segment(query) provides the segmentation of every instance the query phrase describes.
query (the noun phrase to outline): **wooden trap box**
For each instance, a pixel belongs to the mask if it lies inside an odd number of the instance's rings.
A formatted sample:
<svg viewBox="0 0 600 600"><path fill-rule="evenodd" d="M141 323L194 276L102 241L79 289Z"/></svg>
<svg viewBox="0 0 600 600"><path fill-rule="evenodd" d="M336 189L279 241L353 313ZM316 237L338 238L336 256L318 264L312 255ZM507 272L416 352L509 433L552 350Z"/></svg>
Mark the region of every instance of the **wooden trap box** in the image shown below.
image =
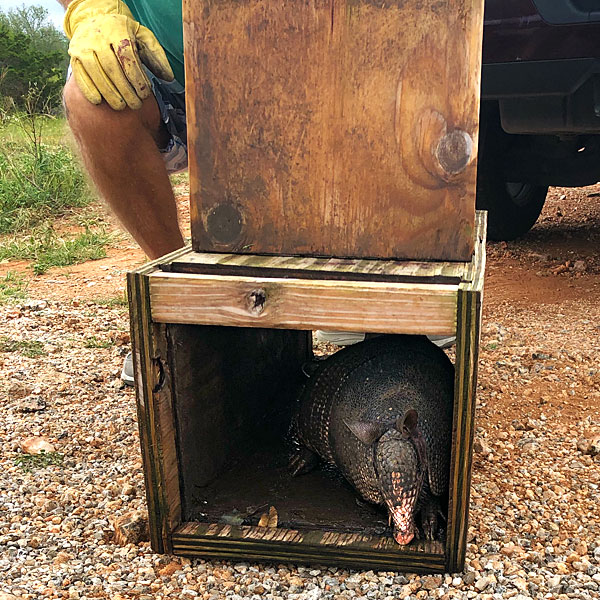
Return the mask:
<svg viewBox="0 0 600 600"><path fill-rule="evenodd" d="M155 551L191 556L339 564L366 569L453 572L463 569L466 541L475 398L476 362L479 337L484 263L485 213L478 213L473 258L467 262L383 261L198 253L186 247L128 275L140 438L143 454L152 546ZM334 473L323 469L292 479L287 472L286 436L301 381L303 363L312 356L310 331L317 329L393 333L457 335L452 450L446 542L418 542L402 548L392 539L385 512L356 501L357 494ZM278 511L278 527L258 527L258 517L272 506Z"/></svg>
<svg viewBox="0 0 600 600"><path fill-rule="evenodd" d="M483 0L399 0L221 1L183 0L192 246L160 259L128 275L138 406L152 545L157 552L237 559L328 563L372 569L424 571L462 570L465 554L484 253L485 217L474 212ZM356 501L356 493L334 473L322 469L293 479L287 472L286 436L302 378L302 366L312 355L311 331L315 329L380 333L457 334L456 374L447 540L399 547L389 533L386 513ZM278 513L278 527L259 527L258 518L273 505Z"/></svg>

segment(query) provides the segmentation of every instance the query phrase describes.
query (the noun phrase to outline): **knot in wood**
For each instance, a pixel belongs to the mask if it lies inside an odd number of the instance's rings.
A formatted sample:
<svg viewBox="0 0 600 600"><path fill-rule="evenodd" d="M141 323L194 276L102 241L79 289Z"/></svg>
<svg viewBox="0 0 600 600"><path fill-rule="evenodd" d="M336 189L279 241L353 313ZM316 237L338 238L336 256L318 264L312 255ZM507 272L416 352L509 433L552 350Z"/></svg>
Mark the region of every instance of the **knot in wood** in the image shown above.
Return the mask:
<svg viewBox="0 0 600 600"><path fill-rule="evenodd" d="M247 298L248 302L248 307L249 311L255 314L261 314L264 310L267 297L266 291L261 288L253 290L249 293Z"/></svg>
<svg viewBox="0 0 600 600"><path fill-rule="evenodd" d="M243 218L238 208L230 202L224 202L212 208L208 214L206 220L207 231L212 237L216 243L227 245L233 244L240 237L243 227Z"/></svg>
<svg viewBox="0 0 600 600"><path fill-rule="evenodd" d="M462 172L470 163L473 156L473 142L469 134L462 130L458 129L445 134L440 140L435 151L435 154L443 171L449 175L456 175Z"/></svg>

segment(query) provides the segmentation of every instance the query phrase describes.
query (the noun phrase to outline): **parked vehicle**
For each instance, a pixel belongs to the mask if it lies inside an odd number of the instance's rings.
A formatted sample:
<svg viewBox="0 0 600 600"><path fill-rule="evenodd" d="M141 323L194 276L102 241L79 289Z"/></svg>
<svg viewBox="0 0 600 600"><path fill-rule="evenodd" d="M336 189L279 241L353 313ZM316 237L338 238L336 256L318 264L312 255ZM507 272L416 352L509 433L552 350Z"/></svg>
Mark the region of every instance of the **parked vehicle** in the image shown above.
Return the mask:
<svg viewBox="0 0 600 600"><path fill-rule="evenodd" d="M549 186L586 186L600 181L600 0L486 0L484 23L482 87L477 203L477 207L488 210L488 236L494 240L510 240L526 233L535 223L543 207Z"/></svg>

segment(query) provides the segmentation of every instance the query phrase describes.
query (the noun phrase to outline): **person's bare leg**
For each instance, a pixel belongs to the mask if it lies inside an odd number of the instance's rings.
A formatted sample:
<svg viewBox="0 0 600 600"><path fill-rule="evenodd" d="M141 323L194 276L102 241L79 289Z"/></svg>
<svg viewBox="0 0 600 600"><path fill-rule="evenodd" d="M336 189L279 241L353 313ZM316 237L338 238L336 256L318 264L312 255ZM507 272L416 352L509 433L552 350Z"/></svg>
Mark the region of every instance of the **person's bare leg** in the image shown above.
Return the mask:
<svg viewBox="0 0 600 600"><path fill-rule="evenodd" d="M163 145L167 134L163 128L158 106L153 96L144 101L143 107L138 110L115 111L106 104L94 105L85 99L71 77L65 86L64 99L68 121L80 148L86 168L100 193L110 206L123 225L131 234L150 259L154 259L182 247L185 243L177 222L177 209L168 174L157 144Z"/></svg>

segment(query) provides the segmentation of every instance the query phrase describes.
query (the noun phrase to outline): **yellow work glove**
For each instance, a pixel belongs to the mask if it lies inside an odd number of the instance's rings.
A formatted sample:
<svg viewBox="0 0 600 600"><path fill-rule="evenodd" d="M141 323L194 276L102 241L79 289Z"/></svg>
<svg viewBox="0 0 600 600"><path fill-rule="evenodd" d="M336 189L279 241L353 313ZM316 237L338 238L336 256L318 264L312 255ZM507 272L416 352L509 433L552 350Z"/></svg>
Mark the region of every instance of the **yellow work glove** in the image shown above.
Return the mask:
<svg viewBox="0 0 600 600"><path fill-rule="evenodd" d="M173 73L163 49L152 32L135 20L127 5L120 0L73 0L68 6L64 20L64 30L70 41L69 50L72 72L76 82L85 97L94 104L100 104L103 97L114 110L121 110L128 106L133 109L141 108L143 100L151 94L151 85L143 68L142 62L159 78L169 81L174 79Z"/></svg>

